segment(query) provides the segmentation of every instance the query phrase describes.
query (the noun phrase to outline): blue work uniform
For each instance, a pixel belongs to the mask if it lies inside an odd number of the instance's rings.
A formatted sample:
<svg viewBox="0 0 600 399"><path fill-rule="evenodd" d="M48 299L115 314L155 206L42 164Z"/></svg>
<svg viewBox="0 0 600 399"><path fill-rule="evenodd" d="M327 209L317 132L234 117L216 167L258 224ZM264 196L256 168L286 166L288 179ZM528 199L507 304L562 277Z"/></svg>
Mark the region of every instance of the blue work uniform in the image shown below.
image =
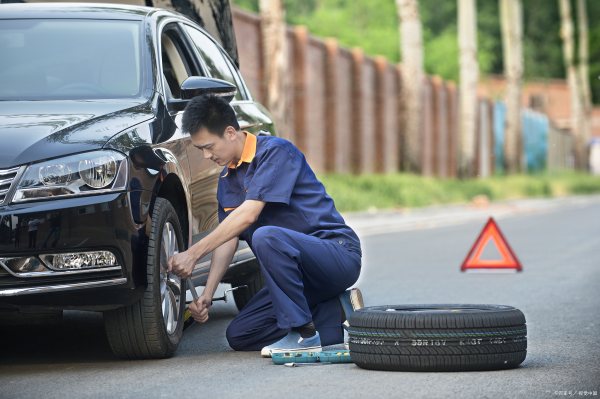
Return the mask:
<svg viewBox="0 0 600 399"><path fill-rule="evenodd" d="M266 285L253 297L228 326L226 334L230 346L236 350L259 350L285 336L291 329L313 321L324 346L343 342L343 312L337 296L357 281L361 267L361 251L359 239L335 208L333 201L306 161L304 155L290 142L281 138L268 136L257 136L244 132L247 136L239 163L226 166L221 174L218 187L219 221L223 221L232 211L246 200L258 200L266 203L256 222L240 234L239 238L247 242L258 260Z"/></svg>

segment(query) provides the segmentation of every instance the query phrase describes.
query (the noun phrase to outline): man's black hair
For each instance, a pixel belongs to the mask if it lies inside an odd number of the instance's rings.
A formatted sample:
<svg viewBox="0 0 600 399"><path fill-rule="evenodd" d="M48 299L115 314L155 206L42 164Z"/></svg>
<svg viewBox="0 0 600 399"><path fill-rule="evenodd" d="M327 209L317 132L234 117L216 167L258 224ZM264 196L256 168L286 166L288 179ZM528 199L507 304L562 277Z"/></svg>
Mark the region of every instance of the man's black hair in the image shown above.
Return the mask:
<svg viewBox="0 0 600 399"><path fill-rule="evenodd" d="M228 102L222 98L214 95L204 95L193 98L186 107L182 117L182 128L183 132L192 135L203 128L207 129L210 133L223 137L224 132L227 127L231 126L238 130L240 128L234 111Z"/></svg>

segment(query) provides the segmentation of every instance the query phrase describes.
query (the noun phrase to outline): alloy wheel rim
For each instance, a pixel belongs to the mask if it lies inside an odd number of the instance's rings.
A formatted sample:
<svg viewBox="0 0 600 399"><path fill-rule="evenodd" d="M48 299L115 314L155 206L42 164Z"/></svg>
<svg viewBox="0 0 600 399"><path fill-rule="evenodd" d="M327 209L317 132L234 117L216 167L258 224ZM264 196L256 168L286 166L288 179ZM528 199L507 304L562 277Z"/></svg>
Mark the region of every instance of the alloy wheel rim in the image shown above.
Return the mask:
<svg viewBox="0 0 600 399"><path fill-rule="evenodd" d="M163 227L161 236L160 255L160 284L161 304L163 319L167 333L170 335L176 331L180 321L179 317L181 305L181 279L173 273L168 272L168 259L178 252L178 248L177 239L173 225L168 221Z"/></svg>

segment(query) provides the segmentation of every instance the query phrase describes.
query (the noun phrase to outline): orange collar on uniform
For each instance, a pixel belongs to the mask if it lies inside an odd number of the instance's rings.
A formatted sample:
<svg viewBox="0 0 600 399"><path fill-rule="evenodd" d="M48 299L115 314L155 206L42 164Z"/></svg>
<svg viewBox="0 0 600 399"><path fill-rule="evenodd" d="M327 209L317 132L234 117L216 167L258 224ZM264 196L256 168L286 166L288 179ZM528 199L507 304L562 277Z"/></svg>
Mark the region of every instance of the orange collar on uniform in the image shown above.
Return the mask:
<svg viewBox="0 0 600 399"><path fill-rule="evenodd" d="M248 132L244 132L246 138L243 150L240 159L236 165L232 162L229 163L228 168L235 169L240 166L243 162L250 163L254 159L256 152L257 140L256 136Z"/></svg>

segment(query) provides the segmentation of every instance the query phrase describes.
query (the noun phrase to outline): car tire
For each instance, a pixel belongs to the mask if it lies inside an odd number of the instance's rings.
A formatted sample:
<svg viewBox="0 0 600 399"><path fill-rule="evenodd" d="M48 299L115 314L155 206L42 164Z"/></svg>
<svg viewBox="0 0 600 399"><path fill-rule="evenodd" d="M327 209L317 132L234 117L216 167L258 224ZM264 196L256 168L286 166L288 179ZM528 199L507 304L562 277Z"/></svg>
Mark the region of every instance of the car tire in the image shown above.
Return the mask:
<svg viewBox="0 0 600 399"><path fill-rule="evenodd" d="M172 205L165 199L157 198L152 215L147 258L147 285L142 298L138 302L126 307L110 311L104 313L105 328L112 351L117 357L131 359L164 358L172 356L176 349L182 336L185 301L185 287L182 280L173 274L166 271L168 258L176 251L183 248L183 238L179 221Z"/></svg>
<svg viewBox="0 0 600 399"><path fill-rule="evenodd" d="M368 307L355 311L349 321L349 347L352 359L359 367L374 370L405 371L456 371L489 370L515 368L525 360L527 344L525 317L521 311L510 306L496 305L459 305L440 304L436 305L401 305Z"/></svg>
<svg viewBox="0 0 600 399"><path fill-rule="evenodd" d="M251 273L238 278L232 282L232 288L239 287L241 288L233 291L233 295L236 306L238 310L242 310L250 300L264 285L264 279L260 270L256 270ZM241 287L245 285L247 287Z"/></svg>

